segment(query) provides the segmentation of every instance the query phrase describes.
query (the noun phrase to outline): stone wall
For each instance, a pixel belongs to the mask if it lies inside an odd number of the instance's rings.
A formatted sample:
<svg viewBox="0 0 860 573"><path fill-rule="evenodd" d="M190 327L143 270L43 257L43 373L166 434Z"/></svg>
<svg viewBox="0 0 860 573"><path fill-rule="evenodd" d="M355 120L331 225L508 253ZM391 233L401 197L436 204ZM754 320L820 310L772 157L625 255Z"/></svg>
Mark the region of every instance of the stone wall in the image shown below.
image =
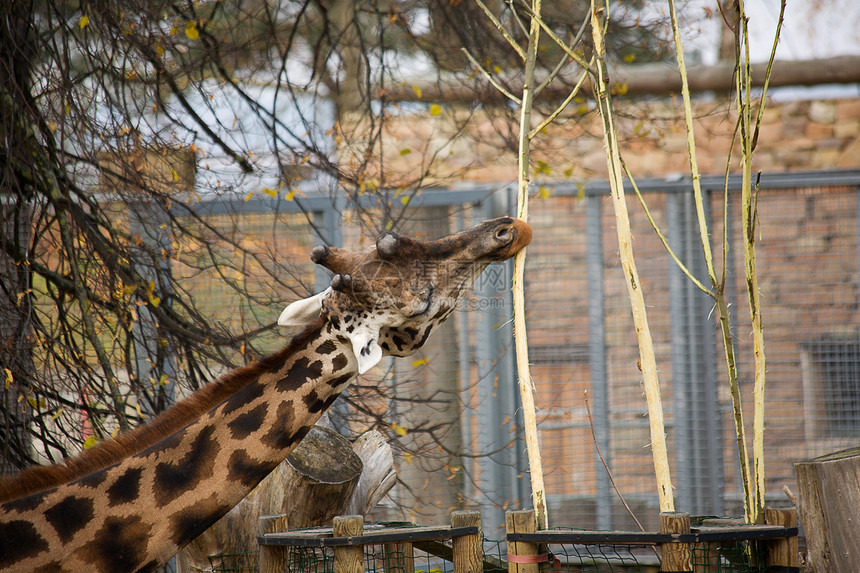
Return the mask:
<svg viewBox="0 0 860 573"><path fill-rule="evenodd" d="M416 112L395 114L387 118L381 141L386 163L385 181L394 186L421 176L425 183L449 183L453 181L504 182L516 179L516 113L503 116L481 112L437 107ZM860 99L770 103L766 109L755 156L754 169L772 172L860 167ZM681 99L664 99L647 102L616 100L616 119L624 158L634 175L640 178L689 173ZM597 112L583 103L570 105L570 111L532 141L532 166L535 180L587 180L603 178L606 173L601 124ZM694 109L699 167L701 174L724 174L737 117L733 102L723 99L696 102ZM351 148L341 143L341 160L349 157ZM731 172L739 171L736 142Z"/></svg>

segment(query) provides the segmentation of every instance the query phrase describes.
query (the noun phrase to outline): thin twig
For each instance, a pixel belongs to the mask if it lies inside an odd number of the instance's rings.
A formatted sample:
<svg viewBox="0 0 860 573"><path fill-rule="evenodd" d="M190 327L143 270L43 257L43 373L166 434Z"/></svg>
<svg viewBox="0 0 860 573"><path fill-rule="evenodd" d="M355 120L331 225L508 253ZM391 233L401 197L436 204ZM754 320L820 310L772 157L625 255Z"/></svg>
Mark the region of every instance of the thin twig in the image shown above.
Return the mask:
<svg viewBox="0 0 860 573"><path fill-rule="evenodd" d="M528 134L530 140L543 130L547 126L555 120L558 116L576 96L588 75L588 71L583 71L577 83L566 98L556 109L553 113L548 116Z"/></svg>
<svg viewBox="0 0 860 573"><path fill-rule="evenodd" d="M548 86L561 70L568 62L569 58L565 57L560 60L558 64L551 74L535 89L535 95L540 94L544 88ZM581 40L587 28L590 16L587 12L586 15L576 35L569 45L570 49L577 45ZM593 66L593 61L589 64Z"/></svg>
<svg viewBox="0 0 860 573"><path fill-rule="evenodd" d="M680 259L668 243L668 241L652 215L643 195L640 190L626 164L622 160L622 167L636 194L649 222L666 250L678 267L687 278L704 293L713 298L715 294L713 290L709 289L697 278L692 273Z"/></svg>
<svg viewBox="0 0 860 573"><path fill-rule="evenodd" d="M612 472L601 451L596 435L588 397L588 389L584 393L584 398L588 420L593 442L599 458L604 468L612 486L616 494L630 516L642 532L646 531L644 527L640 522L626 501L623 495L620 491L616 483ZM654 546L651 547L657 557L660 558L660 554Z"/></svg>
<svg viewBox="0 0 860 573"><path fill-rule="evenodd" d="M570 48L561 40L543 20L539 15L536 16L532 11L531 16L557 45L573 60L592 75L596 75L597 71L594 67L585 61L583 57L575 52ZM527 6L526 10L530 10Z"/></svg>
<svg viewBox="0 0 860 573"><path fill-rule="evenodd" d="M462 50L466 56L484 77L500 92L511 100L521 105L521 99L512 94L503 86L487 71L483 68L465 47Z"/></svg>
<svg viewBox="0 0 860 573"><path fill-rule="evenodd" d="M508 42L517 53L523 61L526 59L526 53L518 43L513 39L495 16L481 0L474 0L495 26L500 33Z"/></svg>

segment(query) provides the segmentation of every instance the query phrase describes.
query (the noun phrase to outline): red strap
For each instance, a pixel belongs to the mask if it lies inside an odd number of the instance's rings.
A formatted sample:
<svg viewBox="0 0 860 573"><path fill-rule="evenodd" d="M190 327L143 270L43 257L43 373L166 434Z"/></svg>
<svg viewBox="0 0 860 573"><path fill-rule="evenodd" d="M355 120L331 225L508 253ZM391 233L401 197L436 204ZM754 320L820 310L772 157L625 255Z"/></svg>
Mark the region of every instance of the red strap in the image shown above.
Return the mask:
<svg viewBox="0 0 860 573"><path fill-rule="evenodd" d="M519 564L536 564L549 562L551 558L553 561L553 569L556 573L560 572L561 565L559 559L555 556L547 553L538 555L517 555L508 553L507 558L508 562Z"/></svg>

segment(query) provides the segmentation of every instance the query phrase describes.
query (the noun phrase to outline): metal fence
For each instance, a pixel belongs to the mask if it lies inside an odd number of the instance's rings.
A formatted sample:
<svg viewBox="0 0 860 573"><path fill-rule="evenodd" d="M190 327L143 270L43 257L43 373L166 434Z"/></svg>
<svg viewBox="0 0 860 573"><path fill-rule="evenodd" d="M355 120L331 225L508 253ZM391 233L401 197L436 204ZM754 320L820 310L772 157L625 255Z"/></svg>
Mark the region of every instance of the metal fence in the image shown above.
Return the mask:
<svg viewBox="0 0 860 573"><path fill-rule="evenodd" d="M657 500L635 333L618 257L613 215L605 184L547 185L546 198L532 199L530 222L535 230L526 268L527 321L542 453L551 524L602 529L632 527L597 453L597 445L627 503L650 529L657 530ZM764 175L760 183L757 247L767 355L766 450L767 493L772 504L788 503L781 488L794 485L792 462L856 444L860 434L860 217L860 171ZM350 390L350 399L371 405L394 439L401 482L392 495L398 506L383 517L408 517L423 523L444 523L451 508L480 507L485 531L492 538L504 521L504 509L529 504L528 469L522 440L511 333L510 264L490 266L460 311L418 356L384 363ZM658 360L677 509L695 514L741 515L742 505L734 430L721 340L710 301L676 269L631 192L629 200L634 246ZM348 204L310 195L287 203L267 200L200 203L201 214L265 219L259 241L273 240L298 260L314 240L353 248L367 243ZM433 239L488 217L514 212L511 187L427 190L411 201L412 215L400 231ZM753 365L739 229L739 178L729 180L727 273L745 419L751 433ZM654 216L672 246L693 271L703 276L690 184L687 180L651 180L638 183ZM723 236L723 178L705 179L709 226L715 244ZM272 232L271 214L291 218L286 232ZM234 313L236 302L213 304L213 312ZM368 418L343 428L356 433L372 422ZM328 283L324 273L316 270L316 289Z"/></svg>

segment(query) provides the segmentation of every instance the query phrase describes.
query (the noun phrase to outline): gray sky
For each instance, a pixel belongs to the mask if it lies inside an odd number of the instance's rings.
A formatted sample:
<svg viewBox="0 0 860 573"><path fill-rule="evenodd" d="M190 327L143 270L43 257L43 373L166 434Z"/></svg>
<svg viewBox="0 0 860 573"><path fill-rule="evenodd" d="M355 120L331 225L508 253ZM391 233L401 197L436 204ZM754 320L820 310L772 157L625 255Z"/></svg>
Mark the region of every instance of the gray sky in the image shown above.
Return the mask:
<svg viewBox="0 0 860 573"><path fill-rule="evenodd" d="M788 0L785 21L777 53L777 59L789 60L820 59L835 56L860 54L860 3L856 0ZM747 0L746 7L750 19L751 59L758 61L767 60L779 12L779 0Z"/></svg>

